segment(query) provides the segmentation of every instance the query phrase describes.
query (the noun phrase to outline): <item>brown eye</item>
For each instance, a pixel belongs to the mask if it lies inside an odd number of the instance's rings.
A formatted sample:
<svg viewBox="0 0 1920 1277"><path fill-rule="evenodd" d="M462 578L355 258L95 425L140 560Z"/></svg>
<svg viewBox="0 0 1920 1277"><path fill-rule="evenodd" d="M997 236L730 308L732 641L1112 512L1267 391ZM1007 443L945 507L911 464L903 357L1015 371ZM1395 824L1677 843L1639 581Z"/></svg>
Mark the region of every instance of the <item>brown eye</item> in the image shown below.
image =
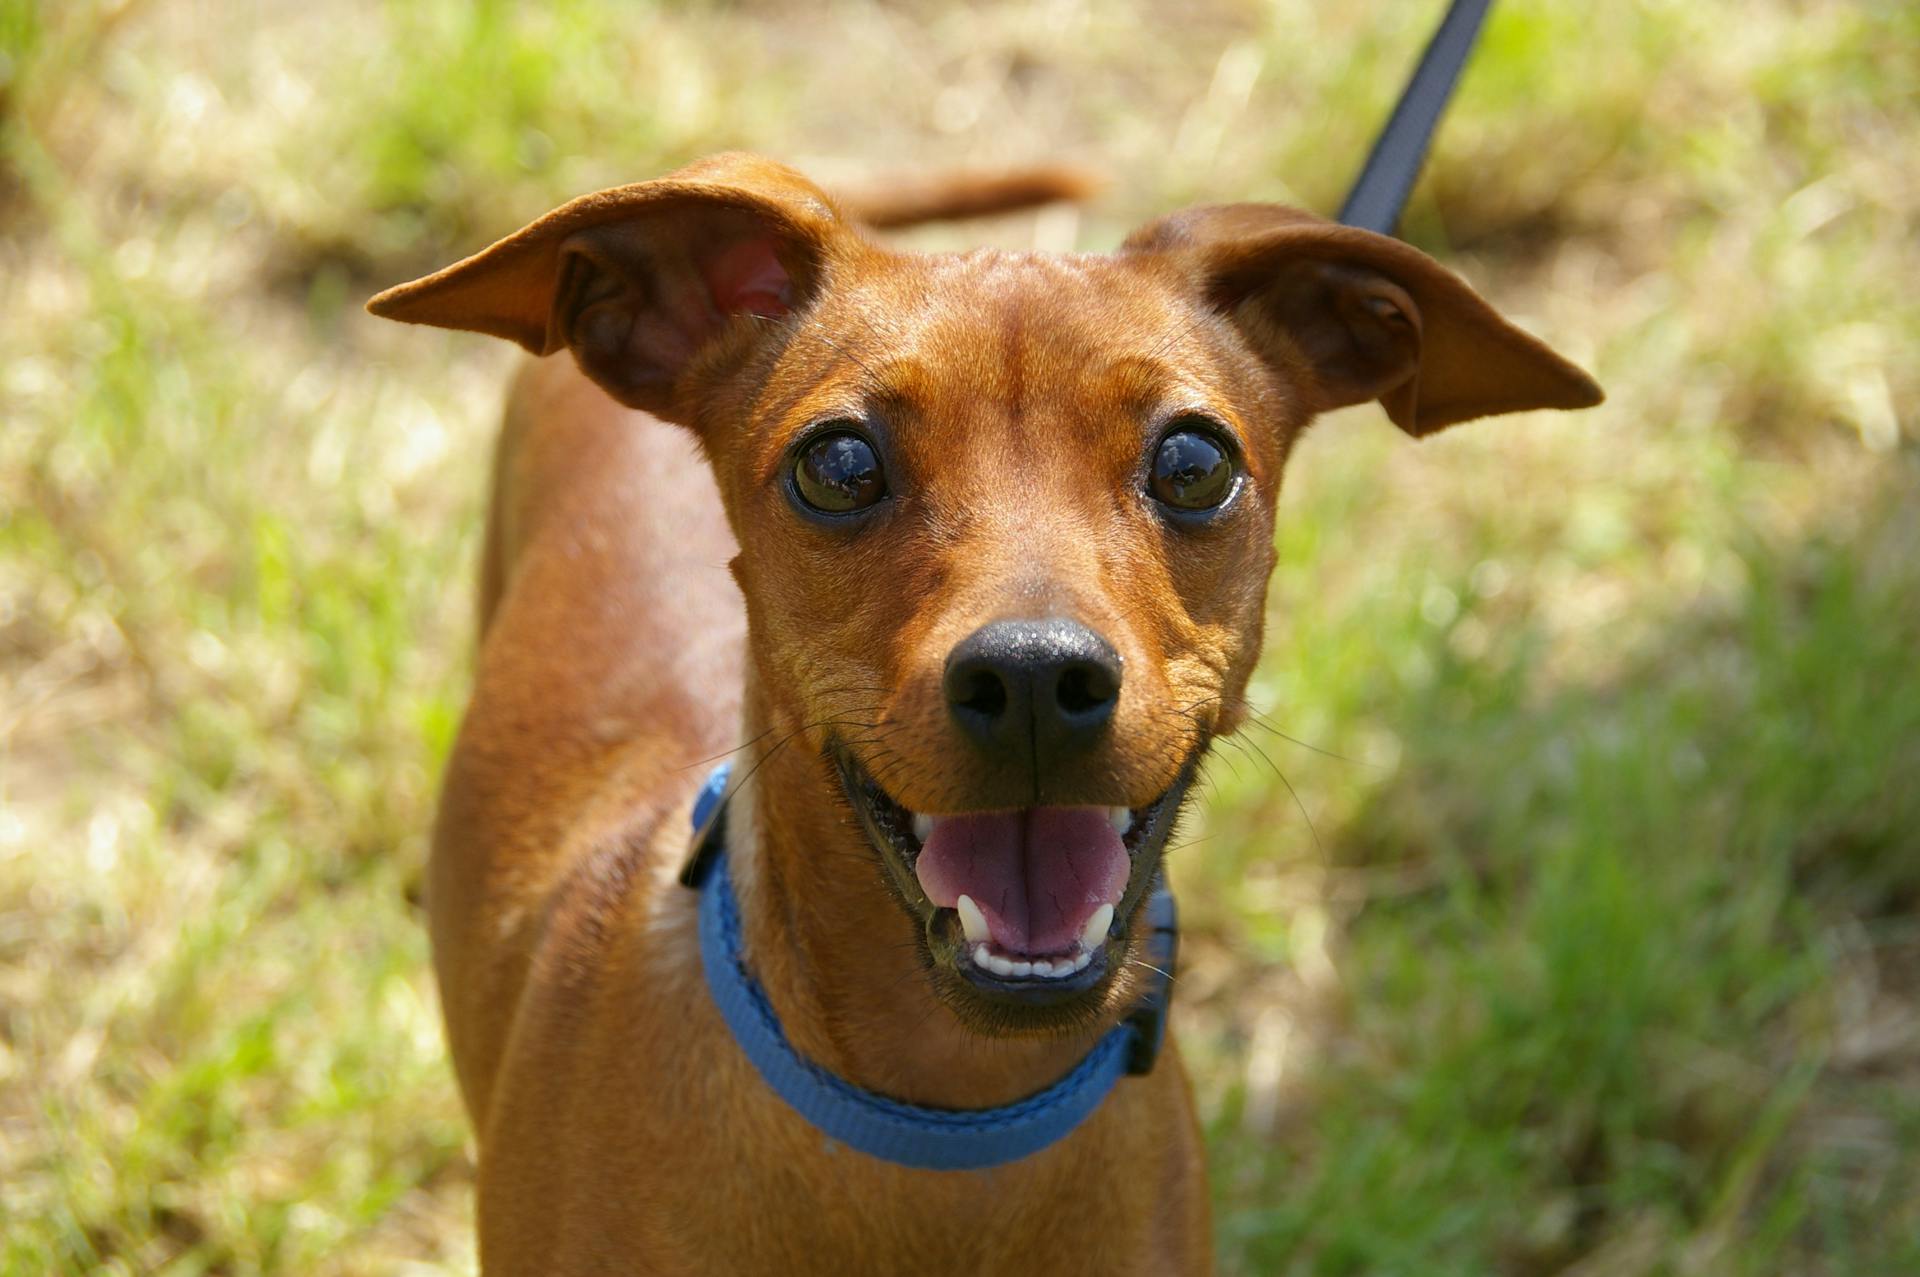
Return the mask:
<svg viewBox="0 0 1920 1277"><path fill-rule="evenodd" d="M886 494L886 483L877 455L868 441L855 433L838 431L818 436L806 444L795 461L793 473L794 486L802 501L814 510L831 514L851 513L872 506Z"/></svg>
<svg viewBox="0 0 1920 1277"><path fill-rule="evenodd" d="M1209 510L1223 503L1233 490L1236 477L1235 467L1225 445L1212 428L1198 425L1192 428L1179 428L1163 437L1156 452L1148 481L1149 492L1157 501L1176 510L1189 512Z"/></svg>

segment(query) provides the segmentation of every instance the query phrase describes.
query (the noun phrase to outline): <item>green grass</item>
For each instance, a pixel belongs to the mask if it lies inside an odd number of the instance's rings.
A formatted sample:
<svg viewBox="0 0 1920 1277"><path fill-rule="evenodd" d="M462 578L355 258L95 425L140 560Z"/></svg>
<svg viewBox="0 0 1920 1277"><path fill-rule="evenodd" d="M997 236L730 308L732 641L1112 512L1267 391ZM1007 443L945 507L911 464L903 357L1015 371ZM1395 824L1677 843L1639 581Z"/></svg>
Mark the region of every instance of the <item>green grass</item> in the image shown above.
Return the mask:
<svg viewBox="0 0 1920 1277"><path fill-rule="evenodd" d="M1611 399L1595 413L1483 423L1414 448L1366 409L1323 422L1291 466L1256 727L1220 750L1177 864L1188 926L1177 1012L1209 1131L1223 1268L1254 1274L1901 1274L1920 1270L1920 478L1918 277L1920 10L1895 4L1573 6L1514 0L1498 8L1406 230L1599 374ZM593 6L322 0L263 26L160 0L0 0L0 832L0 1272L381 1273L471 1271L471 1160L434 1005L417 889L436 776L464 697L483 462L510 354L480 340L378 325L357 312L368 292L469 251L567 196L740 144L796 159L831 180L922 165L1071 155L1121 179L1078 228L1087 248L1182 200L1267 196L1331 207L1433 19L1426 6L1044 5ZM1028 242L1030 220L923 234L925 242Z"/></svg>
<svg viewBox="0 0 1920 1277"><path fill-rule="evenodd" d="M1223 1183L1265 1205L1238 1217L1251 1269L1332 1272L1555 1271L1614 1236L1649 1237L1684 1253L1713 1253L1712 1272L1795 1272L1781 1252L1817 1228L1817 1253L1839 1272L1907 1272L1920 1254L1920 1186L1906 1149L1920 1111L1910 1048L1853 1056L1903 1005L1872 988L1877 960L1909 969L1920 941L1912 910L1920 897L1920 795L1891 782L1920 768L1920 691L1910 667L1920 629L1920 567L1900 552L1918 543L1911 484L1843 540L1822 528L1793 543L1742 543L1735 597L1665 614L1599 678L1547 678L1541 634L1474 592L1472 572L1438 578L1459 604L1375 618L1372 633L1428 632L1435 659L1370 709L1403 735L1401 766L1367 791L1332 849L1332 872L1380 885L1347 901L1338 1000L1344 1059L1308 1084L1281 1156L1230 1137L1245 1129L1245 1094L1220 1112ZM1236 867L1208 860L1207 879L1259 864L1262 817L1218 841L1247 848ZM1845 1122L1855 1147L1832 1147L1823 1129Z"/></svg>

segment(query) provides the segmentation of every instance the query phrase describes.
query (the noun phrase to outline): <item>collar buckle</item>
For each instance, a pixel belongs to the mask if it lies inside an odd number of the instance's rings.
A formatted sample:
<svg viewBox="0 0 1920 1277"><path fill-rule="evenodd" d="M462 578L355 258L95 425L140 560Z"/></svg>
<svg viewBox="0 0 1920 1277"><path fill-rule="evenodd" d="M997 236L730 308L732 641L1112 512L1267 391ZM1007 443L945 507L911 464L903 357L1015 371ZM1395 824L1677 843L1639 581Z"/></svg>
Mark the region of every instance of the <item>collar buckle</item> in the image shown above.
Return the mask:
<svg viewBox="0 0 1920 1277"><path fill-rule="evenodd" d="M711 772L696 795L691 814L692 836L679 879L682 886L697 890L701 888L725 846L726 793L733 764L729 761L722 763Z"/></svg>

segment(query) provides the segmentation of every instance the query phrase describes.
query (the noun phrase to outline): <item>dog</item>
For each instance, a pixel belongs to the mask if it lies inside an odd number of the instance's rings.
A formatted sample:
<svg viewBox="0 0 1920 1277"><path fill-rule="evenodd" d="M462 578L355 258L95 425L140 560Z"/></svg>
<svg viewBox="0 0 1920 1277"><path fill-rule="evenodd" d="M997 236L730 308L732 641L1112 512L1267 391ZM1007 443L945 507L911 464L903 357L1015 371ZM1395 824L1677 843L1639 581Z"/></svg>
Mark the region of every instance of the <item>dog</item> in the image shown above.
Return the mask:
<svg viewBox="0 0 1920 1277"><path fill-rule="evenodd" d="M1123 1077L1105 1051L1151 988L1159 859L1210 742L1237 729L1260 643L1281 470L1315 415L1372 399L1414 437L1490 413L1596 405L1602 392L1585 373L1506 321L1457 277L1406 243L1267 203L1192 207L1144 225L1111 254L905 253L876 243L852 211L782 164L734 153L568 203L473 257L373 299L374 315L501 336L533 353L510 394L486 532L476 687L445 777L428 882L433 950L453 1058L478 1139L479 1251L486 1274L1204 1273L1212 1266L1202 1148L1189 1086L1173 1043ZM999 1130L1077 1086L1089 1109L1043 1145L1005 1155L944 1143L948 1126ZM835 1137L792 1087L934 1132L896 1157ZM909 198L873 220L904 222L1042 198L1016 183L996 195ZM690 858L723 862L722 888L681 886ZM709 963L708 896L736 948ZM732 756L732 778L708 780L711 760Z"/></svg>

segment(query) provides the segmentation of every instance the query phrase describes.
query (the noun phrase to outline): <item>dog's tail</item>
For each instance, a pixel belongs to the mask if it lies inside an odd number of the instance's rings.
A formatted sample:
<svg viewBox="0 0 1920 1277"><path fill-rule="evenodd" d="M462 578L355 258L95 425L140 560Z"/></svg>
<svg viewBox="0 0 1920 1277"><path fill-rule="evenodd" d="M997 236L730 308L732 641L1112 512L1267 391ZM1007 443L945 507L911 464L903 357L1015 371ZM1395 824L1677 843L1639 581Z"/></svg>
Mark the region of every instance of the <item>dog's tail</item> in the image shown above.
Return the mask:
<svg viewBox="0 0 1920 1277"><path fill-rule="evenodd" d="M1098 193L1105 181L1091 171L1062 164L991 172L965 170L921 175L841 192L838 203L856 220L875 229L903 228L933 222L975 218L1061 202L1081 202Z"/></svg>

